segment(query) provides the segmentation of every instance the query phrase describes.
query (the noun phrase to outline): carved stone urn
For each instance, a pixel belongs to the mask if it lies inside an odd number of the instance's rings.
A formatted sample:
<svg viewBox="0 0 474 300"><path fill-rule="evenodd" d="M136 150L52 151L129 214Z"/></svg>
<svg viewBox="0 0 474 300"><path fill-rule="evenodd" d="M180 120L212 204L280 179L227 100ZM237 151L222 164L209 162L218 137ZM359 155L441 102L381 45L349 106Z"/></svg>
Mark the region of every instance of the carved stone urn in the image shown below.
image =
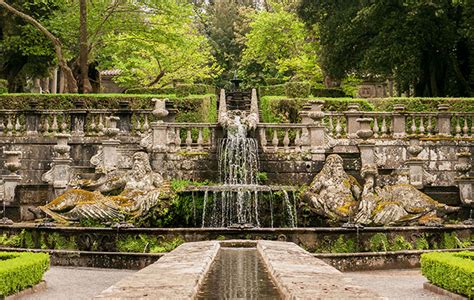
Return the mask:
<svg viewBox="0 0 474 300"><path fill-rule="evenodd" d="M59 133L55 135L57 140L57 144L53 146L54 151L59 155L59 158L68 158L68 155L71 147L68 145L68 141L71 135L63 133Z"/></svg>
<svg viewBox="0 0 474 300"><path fill-rule="evenodd" d="M111 138L113 138L117 136L120 131L120 130L121 129L117 128L117 124L120 119L119 117L115 116L111 116L106 118L108 126L105 129L105 134Z"/></svg>
<svg viewBox="0 0 474 300"><path fill-rule="evenodd" d="M311 100L309 102L311 106L311 111L308 112L308 117L310 117L316 125L321 125L321 122L325 115L325 114L322 110L323 104L324 106L325 101L321 100Z"/></svg>
<svg viewBox="0 0 474 300"><path fill-rule="evenodd" d="M413 135L412 134L409 138L409 145L407 148L408 153L410 154L412 158L416 158L423 149L422 145L421 147L421 142L418 137L419 136Z"/></svg>
<svg viewBox="0 0 474 300"><path fill-rule="evenodd" d="M21 168L20 157L22 153L21 151L4 151L4 153L6 157L5 167L13 174L15 173Z"/></svg>
<svg viewBox="0 0 474 300"><path fill-rule="evenodd" d="M458 158L458 160L456 164L455 165L455 169L464 177L468 177L470 172L472 168L472 163L471 165L470 159L471 155L470 152L464 151L465 152L460 152L456 154Z"/></svg>
<svg viewBox="0 0 474 300"><path fill-rule="evenodd" d="M356 133L358 137L364 140L366 140L373 136L374 133L372 129L371 128L371 123L373 119L371 118L358 118L356 121L360 124L360 128Z"/></svg>
<svg viewBox="0 0 474 300"><path fill-rule="evenodd" d="M158 122L162 123L163 122L163 118L167 116L169 113L167 109L166 108L166 100L168 99L162 99L164 100L154 98L152 101L155 102L155 107L153 111L152 112L153 115L157 118Z"/></svg>

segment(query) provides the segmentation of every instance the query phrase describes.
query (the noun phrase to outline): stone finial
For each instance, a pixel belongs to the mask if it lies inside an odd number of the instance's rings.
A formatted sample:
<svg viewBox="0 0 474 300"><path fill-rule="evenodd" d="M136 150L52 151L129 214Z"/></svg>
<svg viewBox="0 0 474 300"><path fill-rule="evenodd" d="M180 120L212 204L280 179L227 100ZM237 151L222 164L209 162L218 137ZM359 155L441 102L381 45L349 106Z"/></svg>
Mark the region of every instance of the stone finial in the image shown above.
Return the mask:
<svg viewBox="0 0 474 300"><path fill-rule="evenodd" d="M470 161L471 153L466 151L464 151L456 154L458 158L458 160L455 166L456 171L457 171L464 177L468 177L469 173L472 168L472 164Z"/></svg>
<svg viewBox="0 0 474 300"><path fill-rule="evenodd" d="M393 107L393 109L394 111L399 113L404 112L406 108L405 107L403 104L395 104Z"/></svg>
<svg viewBox="0 0 474 300"><path fill-rule="evenodd" d="M360 111L360 105L357 103L349 103L348 106L348 111L353 112Z"/></svg>
<svg viewBox="0 0 474 300"><path fill-rule="evenodd" d="M68 141L71 136L70 134L60 133L59 133L55 135L57 140L57 144L53 147L54 151L58 154L58 158L61 159L68 159L69 157L69 152L71 147L68 145Z"/></svg>
<svg viewBox="0 0 474 300"><path fill-rule="evenodd" d="M450 106L447 104L441 103L443 104L439 104L438 107L438 111L441 112L445 112L449 110Z"/></svg>
<svg viewBox="0 0 474 300"><path fill-rule="evenodd" d="M408 153L410 154L412 158L416 158L423 149L422 145L421 147L421 142L416 135L411 135L409 138L409 145L407 148Z"/></svg>
<svg viewBox="0 0 474 300"><path fill-rule="evenodd" d="M107 128L104 129L105 134L109 137L112 138L116 137L120 131L120 130L121 129L117 128L117 124L120 119L120 118L115 116L111 116L106 118L107 124Z"/></svg>
<svg viewBox="0 0 474 300"><path fill-rule="evenodd" d="M321 100L313 100L309 101L309 103L311 105L311 109L308 113L308 117L310 117L316 125L320 125L323 118L324 118L325 114L322 110L325 101Z"/></svg>
<svg viewBox="0 0 474 300"><path fill-rule="evenodd" d="M155 98L152 99L152 100L155 104L154 111L153 109L152 113L158 120L158 122L162 123L164 117L168 116L169 112L166 108L166 101L169 99L163 99L163 100Z"/></svg>

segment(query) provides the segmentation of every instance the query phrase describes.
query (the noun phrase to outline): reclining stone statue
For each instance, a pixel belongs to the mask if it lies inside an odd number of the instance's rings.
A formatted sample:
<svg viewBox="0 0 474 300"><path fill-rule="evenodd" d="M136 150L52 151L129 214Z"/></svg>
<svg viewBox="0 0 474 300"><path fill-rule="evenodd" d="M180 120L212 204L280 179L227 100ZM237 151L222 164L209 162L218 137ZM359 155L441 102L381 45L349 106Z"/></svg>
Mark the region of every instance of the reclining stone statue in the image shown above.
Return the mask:
<svg viewBox="0 0 474 300"><path fill-rule="evenodd" d="M409 184L398 184L375 187L376 166L363 168L362 175L365 179L365 184L363 188L358 184L355 178L347 174L343 168L343 159L334 153L328 157L320 173L316 175L309 188L302 196L310 205L310 209L317 214L328 218L331 223L337 223L351 221L365 225L389 225L412 224L433 225L442 223L441 217L448 213L460 210L456 207L452 207L439 203Z"/></svg>
<svg viewBox="0 0 474 300"><path fill-rule="evenodd" d="M97 180L79 180L78 185L83 189L70 189L46 205L38 207L44 212L58 222L72 222L87 219L105 222L119 222L126 221L134 223L153 211L162 210L168 206L171 193L170 184L164 180L160 174L153 172L149 160L148 154L144 152L136 152L133 156L133 166L131 170L127 171L116 170L106 174ZM115 196L106 195L108 193L117 195Z"/></svg>

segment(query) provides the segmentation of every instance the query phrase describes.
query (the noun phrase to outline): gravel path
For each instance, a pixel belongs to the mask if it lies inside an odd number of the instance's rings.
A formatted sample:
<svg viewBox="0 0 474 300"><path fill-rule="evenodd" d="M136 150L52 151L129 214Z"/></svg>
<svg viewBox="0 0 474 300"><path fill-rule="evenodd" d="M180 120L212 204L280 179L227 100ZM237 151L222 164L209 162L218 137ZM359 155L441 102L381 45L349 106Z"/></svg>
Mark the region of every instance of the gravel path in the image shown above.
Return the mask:
<svg viewBox="0 0 474 300"><path fill-rule="evenodd" d="M394 270L374 271L352 272L345 272L344 274L348 277L352 278L354 284L372 289L388 299L401 299L440 300L449 299L448 297L442 296L423 289L423 283L427 281L425 277L421 273L419 269L410 269L406 270Z"/></svg>
<svg viewBox="0 0 474 300"><path fill-rule="evenodd" d="M21 299L47 300L66 299L71 300L90 299L98 294L121 279L134 273L136 271L111 269L86 268L68 267L53 267L43 276L47 283L47 290L24 297Z"/></svg>

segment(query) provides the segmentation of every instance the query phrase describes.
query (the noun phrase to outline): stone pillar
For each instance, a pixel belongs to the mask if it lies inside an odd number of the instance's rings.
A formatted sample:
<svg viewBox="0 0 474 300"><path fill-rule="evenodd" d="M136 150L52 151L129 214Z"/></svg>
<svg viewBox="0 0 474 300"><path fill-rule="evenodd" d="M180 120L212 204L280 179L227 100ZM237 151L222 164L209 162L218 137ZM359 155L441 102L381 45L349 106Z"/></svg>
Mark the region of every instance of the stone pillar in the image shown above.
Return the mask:
<svg viewBox="0 0 474 300"><path fill-rule="evenodd" d="M38 131L40 123L40 116L37 112L36 108L38 103L34 100L30 102L30 109L25 111L25 119L26 135L29 136L33 136L38 135Z"/></svg>
<svg viewBox="0 0 474 300"><path fill-rule="evenodd" d="M259 116L258 99L257 95L257 91L254 87L252 90L251 97L251 104L250 113L253 113Z"/></svg>
<svg viewBox="0 0 474 300"><path fill-rule="evenodd" d="M151 123L152 131L152 150L158 152L165 152L168 148L168 138L167 125L164 123L163 118L170 114L166 108L166 100L152 99L155 103L155 107L152 113L158 121Z"/></svg>
<svg viewBox="0 0 474 300"><path fill-rule="evenodd" d="M106 173L117 168L118 164L119 158L118 148L120 144L119 140L115 139L118 134L120 130L117 128L117 124L120 118L113 116L107 118L107 122L108 126L105 130L105 134L110 138L102 142L103 160L103 168Z"/></svg>
<svg viewBox="0 0 474 300"><path fill-rule="evenodd" d="M129 101L119 101L119 110L117 114L120 119L120 121L118 127L119 128L121 132L128 133L131 131L132 126L131 122L132 118L132 112L129 107Z"/></svg>
<svg viewBox="0 0 474 300"><path fill-rule="evenodd" d="M223 89L221 89L220 93L219 102L218 119L218 123L222 124L222 118L225 118L226 112L227 114L226 97L225 90Z"/></svg>
<svg viewBox="0 0 474 300"><path fill-rule="evenodd" d="M83 136L85 132L85 126L87 114L87 110L85 108L85 102L81 100L75 102L75 109L71 110L70 109L71 123L71 128L70 128L72 135L77 136Z"/></svg>
<svg viewBox="0 0 474 300"><path fill-rule="evenodd" d="M395 106L394 104L393 121L392 127L393 132L393 136L396 138L401 138L405 136L406 134L406 117L404 113L405 112L405 108L404 106L400 104L396 104Z"/></svg>
<svg viewBox="0 0 474 300"><path fill-rule="evenodd" d="M438 105L437 126L439 136L440 135L447 136L451 136L451 115L448 111L449 107L449 105L445 104L442 104Z"/></svg>
<svg viewBox="0 0 474 300"><path fill-rule="evenodd" d="M21 151L4 151L6 158L5 166L10 172L10 174L2 176L4 183L4 196L5 202L10 204L13 202L15 195L15 190L22 178L17 172L21 168L20 157L22 153Z"/></svg>
<svg viewBox="0 0 474 300"><path fill-rule="evenodd" d="M307 115L312 121L308 126L308 142L312 156L312 160L325 160L325 128L322 122L325 114L322 110L323 106L325 102L322 100L313 100L308 103L311 105L311 109Z"/></svg>
<svg viewBox="0 0 474 300"><path fill-rule="evenodd" d="M356 133L357 137L364 140L358 145L361 157L361 163L362 167L373 166L376 164L375 157L375 143L367 139L372 137L374 133L371 128L370 125L373 119L371 118L358 118L356 120L359 128Z"/></svg>
<svg viewBox="0 0 474 300"><path fill-rule="evenodd" d="M348 111L344 112L347 117L347 134L349 138L357 138L357 132L360 128L357 119L361 117L360 106L356 103L352 103L348 105Z"/></svg>
<svg viewBox="0 0 474 300"><path fill-rule="evenodd" d="M52 83L51 92L52 94L56 94L58 90L58 67L56 67L53 71Z"/></svg>

